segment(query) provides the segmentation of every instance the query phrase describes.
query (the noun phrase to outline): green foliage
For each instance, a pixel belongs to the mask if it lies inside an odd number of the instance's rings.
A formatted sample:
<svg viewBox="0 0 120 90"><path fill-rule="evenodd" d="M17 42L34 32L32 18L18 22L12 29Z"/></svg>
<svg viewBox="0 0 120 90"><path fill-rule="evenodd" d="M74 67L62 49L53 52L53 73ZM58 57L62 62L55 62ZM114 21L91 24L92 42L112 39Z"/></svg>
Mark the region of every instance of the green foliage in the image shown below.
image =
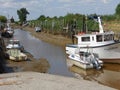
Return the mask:
<svg viewBox="0 0 120 90"><path fill-rule="evenodd" d="M83 19L84 15L78 14L74 14L68 13L66 16L54 17L53 18L47 17L43 15L40 16L37 20L33 20L30 22L30 26L43 26L41 27L45 30L44 31L54 34L62 34L64 32L68 35L70 36L71 34L71 30L75 29L75 31L76 33L82 31L83 27ZM87 26L87 30L98 30L98 23L92 20L87 19L86 22ZM67 27L68 25L68 30L64 31L63 28L63 27Z"/></svg>
<svg viewBox="0 0 120 90"><path fill-rule="evenodd" d="M0 15L0 21L4 23L7 22L7 18L4 16Z"/></svg>
<svg viewBox="0 0 120 90"><path fill-rule="evenodd" d="M44 15L42 15L36 20L44 21L46 18Z"/></svg>
<svg viewBox="0 0 120 90"><path fill-rule="evenodd" d="M29 14L29 13L26 8L22 8L19 10L17 10L17 13L19 17L19 19L22 25L25 21L26 23L27 14Z"/></svg>
<svg viewBox="0 0 120 90"><path fill-rule="evenodd" d="M93 20L88 20L87 23L87 27L89 31L94 31L99 29L98 24L98 22L96 22Z"/></svg>
<svg viewBox="0 0 120 90"><path fill-rule="evenodd" d="M60 34L68 36L71 36L72 31L71 28L72 27L76 26L75 27L75 31L76 33L82 31L83 31L83 25L84 27L83 23L84 23L83 21L84 19L87 27L87 30L91 31L96 30L98 30L99 29L98 22L94 21L93 19L85 18L83 17L86 15L79 14L67 13L67 15L58 17L56 16L52 17L52 18L48 16L47 17L43 15L40 16L37 20L33 20L30 22L30 26L33 27L37 25L38 26L42 26L43 30L44 29L43 31L54 34ZM103 24L105 20L105 22L113 21L118 20L116 21L120 20L120 4L118 4L118 6L116 8L115 14L111 15L100 15L98 16L101 16L102 20L102 22ZM88 15L87 17L91 16L93 17L97 17L98 15L96 14L90 14L92 15ZM69 30L65 29L68 25L68 29Z"/></svg>
<svg viewBox="0 0 120 90"><path fill-rule="evenodd" d="M115 14L120 16L120 4L118 4L116 8L116 10Z"/></svg>
<svg viewBox="0 0 120 90"><path fill-rule="evenodd" d="M102 19L105 21L112 21L116 20L116 16L114 15L105 15L101 17L103 18Z"/></svg>

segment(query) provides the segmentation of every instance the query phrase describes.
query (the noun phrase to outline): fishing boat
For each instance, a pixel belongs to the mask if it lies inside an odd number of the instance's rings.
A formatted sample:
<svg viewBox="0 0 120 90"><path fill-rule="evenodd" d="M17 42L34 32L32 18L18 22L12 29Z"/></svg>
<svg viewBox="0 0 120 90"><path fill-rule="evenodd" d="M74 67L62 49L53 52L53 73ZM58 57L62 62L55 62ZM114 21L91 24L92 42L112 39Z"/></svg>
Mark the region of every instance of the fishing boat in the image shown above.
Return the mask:
<svg viewBox="0 0 120 90"><path fill-rule="evenodd" d="M115 36L116 34L112 31L104 31L101 23L101 19L100 17L96 18L98 19L99 27L99 32L85 33L80 33L75 35L75 36L77 40L77 44L67 44L66 47L66 52L68 55L73 54L75 54L75 49L79 47L81 47L81 51L83 51L83 52L87 50L88 47L92 49L93 51L94 52L98 54L100 59L104 61L105 62L120 63L120 41L118 38L116 41Z"/></svg>
<svg viewBox="0 0 120 90"><path fill-rule="evenodd" d="M70 60L74 63L72 64L75 65L81 68L86 69L90 69L94 68L97 69L101 69L103 65L103 61L101 61L96 53L93 53L88 50L85 52L79 50L79 51L76 49L77 50L76 53L72 54L69 55L68 58Z"/></svg>
<svg viewBox="0 0 120 90"><path fill-rule="evenodd" d="M4 29L1 34L1 36L8 38L9 38L13 37L14 31L14 30L10 25L10 23L7 23L6 27Z"/></svg>
<svg viewBox="0 0 120 90"><path fill-rule="evenodd" d="M23 61L27 60L27 55L23 53L18 49L9 49L7 52L8 56L9 54L9 59L15 61Z"/></svg>
<svg viewBox="0 0 120 90"><path fill-rule="evenodd" d="M12 49L19 49L20 51L24 51L24 49L23 45L21 45L20 41L16 39L13 39L9 40L7 47L6 45L7 50Z"/></svg>

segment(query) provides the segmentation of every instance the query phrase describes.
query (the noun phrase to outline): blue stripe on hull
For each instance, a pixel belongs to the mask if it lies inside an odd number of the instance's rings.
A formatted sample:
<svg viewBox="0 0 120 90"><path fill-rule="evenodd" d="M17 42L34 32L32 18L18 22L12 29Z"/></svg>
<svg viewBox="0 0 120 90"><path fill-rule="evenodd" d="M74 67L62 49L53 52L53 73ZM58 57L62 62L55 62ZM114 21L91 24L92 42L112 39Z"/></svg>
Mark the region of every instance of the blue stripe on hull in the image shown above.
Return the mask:
<svg viewBox="0 0 120 90"><path fill-rule="evenodd" d="M120 44L120 42L114 42L116 43L107 44L107 45L95 46L89 46L90 49L91 48L95 48L108 46L116 44ZM68 44L66 45L67 47L78 48L78 44L73 45L75 44ZM88 48L88 47L80 47L83 48Z"/></svg>

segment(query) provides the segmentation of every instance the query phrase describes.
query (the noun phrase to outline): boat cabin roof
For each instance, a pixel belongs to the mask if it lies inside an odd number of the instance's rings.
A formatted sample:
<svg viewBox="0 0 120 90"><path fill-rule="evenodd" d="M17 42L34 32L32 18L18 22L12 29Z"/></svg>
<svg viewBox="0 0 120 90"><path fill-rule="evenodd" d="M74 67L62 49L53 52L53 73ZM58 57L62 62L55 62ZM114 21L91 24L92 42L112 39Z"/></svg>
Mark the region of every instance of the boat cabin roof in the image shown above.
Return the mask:
<svg viewBox="0 0 120 90"><path fill-rule="evenodd" d="M83 43L90 43L92 44L100 42L105 42L112 41L113 43L114 39L114 32L110 31L111 32L106 32L102 33L96 32L89 34L84 34L84 33L76 35L75 36L78 40L78 44ZM91 43L91 42L92 42L93 43Z"/></svg>
<svg viewBox="0 0 120 90"><path fill-rule="evenodd" d="M14 44L12 43L16 44L20 44L20 41L18 40L13 39L15 40L11 40L10 39L9 44Z"/></svg>

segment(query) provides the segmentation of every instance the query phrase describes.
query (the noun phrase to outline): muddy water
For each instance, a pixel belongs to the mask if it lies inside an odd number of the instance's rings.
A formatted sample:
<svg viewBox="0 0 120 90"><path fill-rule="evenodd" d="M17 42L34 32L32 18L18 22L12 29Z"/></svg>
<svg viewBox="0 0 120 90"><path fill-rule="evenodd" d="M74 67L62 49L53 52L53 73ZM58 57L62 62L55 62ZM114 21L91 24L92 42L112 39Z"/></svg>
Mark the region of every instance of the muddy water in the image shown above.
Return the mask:
<svg viewBox="0 0 120 90"><path fill-rule="evenodd" d="M74 75L70 72L69 71L67 68L65 56L65 53L63 49L59 47L49 44L39 40L40 39L37 39L34 37L29 34L31 33L21 30L16 30L14 35L14 39L18 39L20 40L22 45L24 46L25 50L31 53L36 59L43 58L47 59L50 65L50 67L48 73L61 75L68 76L72 76Z"/></svg>
<svg viewBox="0 0 120 90"><path fill-rule="evenodd" d="M99 70L89 70L85 71L85 70L78 68L80 67L71 66L73 67L68 67L66 61L65 51L61 48L44 42L35 38L36 37L31 36L30 33L22 30L16 30L15 33L14 38L19 39L24 46L25 50L26 50L32 54L36 59L42 58L46 58L48 61L50 65L50 67L48 73L60 75L67 76L75 77L79 79L83 79L91 81L94 81L99 83L105 85L118 89L120 89L120 64L104 64L104 65L103 69L98 71Z"/></svg>
<svg viewBox="0 0 120 90"><path fill-rule="evenodd" d="M119 89L120 90L120 65L116 64L105 64L102 70L98 70L92 69L88 70L84 70L76 66L69 67L69 70L72 72L74 72L75 77L79 79L82 79L80 78L87 80L100 83L101 84L114 88Z"/></svg>

